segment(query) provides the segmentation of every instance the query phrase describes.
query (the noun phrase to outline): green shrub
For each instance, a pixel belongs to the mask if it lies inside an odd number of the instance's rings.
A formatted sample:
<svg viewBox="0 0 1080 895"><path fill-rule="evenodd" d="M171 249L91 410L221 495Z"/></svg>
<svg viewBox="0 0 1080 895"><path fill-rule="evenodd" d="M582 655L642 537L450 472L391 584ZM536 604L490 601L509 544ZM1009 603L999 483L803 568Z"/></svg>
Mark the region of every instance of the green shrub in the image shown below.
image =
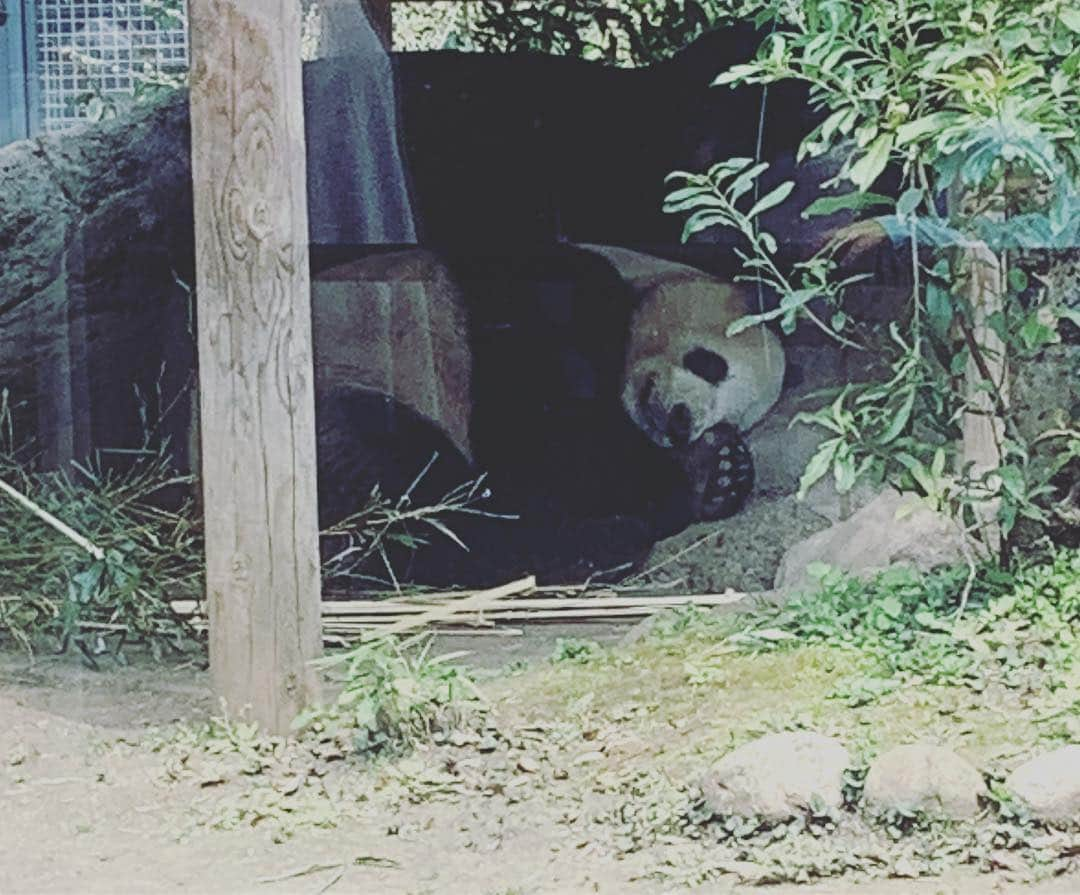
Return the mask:
<svg viewBox="0 0 1080 895"><path fill-rule="evenodd" d="M861 682L868 692L846 694L851 700L871 699L890 691L901 681L915 677L927 683L960 684L980 690L993 680L1007 687L1026 685L1027 671L1037 669L1044 684L1051 688L1064 685L1076 666L1080 612L1080 550L1062 550L1044 561L1027 563L1013 573L987 567L973 581L967 568L953 568L922 574L903 568L891 568L866 582L825 567L817 568L818 584L780 609L756 614L729 638L745 650L762 651L819 643L855 649L871 657L877 665L876 676Z"/></svg>
<svg viewBox="0 0 1080 895"><path fill-rule="evenodd" d="M884 479L932 498L992 553L1000 530L1007 538L1021 518L1046 527L1063 499L1058 475L1080 456L1080 424L1075 418L1054 420L1035 437L1025 437L993 367L1002 360L1021 364L1061 338L1062 323L1080 321L1080 312L1038 286L1016 261L1019 249L1064 250L1080 244L1080 14L1069 0L906 0L899 11L894 0L744 0L736 11L774 29L753 62L733 67L716 78L717 86L770 84L792 78L806 84L823 122L802 140L799 158L831 154L841 166L832 186L849 189L790 213L811 216L847 209L878 214L877 223L909 238L914 282L910 305L884 332L867 333L843 304L848 281L837 281L839 243L832 243L788 273L774 261L778 242L758 224L761 213L788 198L790 183L761 198L756 184L768 165L760 160L731 158L703 173L675 172L666 210L687 216L686 237L719 225L742 233L745 279L761 282L779 295L778 307L733 324L733 330L774 320L788 333L805 320L849 347L867 348L887 360L888 380L847 385L800 421L824 429L826 438L804 473L803 490L831 471L842 493L863 477ZM1006 277L1004 301L985 317L993 338L980 338L980 310L972 302L970 247L987 248ZM1000 417L995 469L979 469L957 451L963 417L972 410ZM890 164L902 179L899 199L871 192ZM1049 462L1032 463L1036 449ZM980 511L994 505L996 516Z"/></svg>

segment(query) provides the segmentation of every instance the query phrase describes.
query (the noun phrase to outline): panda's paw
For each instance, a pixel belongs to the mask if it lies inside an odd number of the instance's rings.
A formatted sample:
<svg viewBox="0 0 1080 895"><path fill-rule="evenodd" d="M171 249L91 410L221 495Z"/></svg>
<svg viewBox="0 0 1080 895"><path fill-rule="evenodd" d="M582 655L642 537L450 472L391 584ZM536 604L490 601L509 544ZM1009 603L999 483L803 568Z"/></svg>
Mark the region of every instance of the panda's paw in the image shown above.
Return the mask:
<svg viewBox="0 0 1080 895"><path fill-rule="evenodd" d="M707 431L684 451L683 464L689 480L693 516L700 521L711 521L727 518L741 511L752 491L754 484L754 467L750 449L736 427L726 424L720 424Z"/></svg>

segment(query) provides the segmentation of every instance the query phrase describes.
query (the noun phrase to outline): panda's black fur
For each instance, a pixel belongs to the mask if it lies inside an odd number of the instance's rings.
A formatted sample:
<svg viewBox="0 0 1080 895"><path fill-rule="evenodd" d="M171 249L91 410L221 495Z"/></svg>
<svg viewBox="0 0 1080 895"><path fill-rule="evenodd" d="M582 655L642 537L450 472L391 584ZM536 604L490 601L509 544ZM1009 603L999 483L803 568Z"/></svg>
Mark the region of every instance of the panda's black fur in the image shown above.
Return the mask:
<svg viewBox="0 0 1080 895"><path fill-rule="evenodd" d="M449 265L467 300L473 358L473 446L478 467L488 472L496 509L522 515L516 527L537 543L554 537L562 545L578 526L619 518L626 520L624 549L633 553L686 525L690 516L685 468L671 452L655 446L627 417L620 403L624 357L635 296L608 261L565 244L531 252L501 252L489 256L448 257ZM620 554L620 544L610 543L610 552Z"/></svg>
<svg viewBox="0 0 1080 895"><path fill-rule="evenodd" d="M726 517L739 509L752 488L753 470L748 451L733 426L717 426L696 444L674 449L657 445L627 413L623 401L626 355L640 298L613 263L598 253L563 243L524 251L465 252L446 249L439 254L465 302L472 369L470 436L474 462L472 473L485 473L491 494L483 509L502 518L456 517L451 523L471 549L467 555L437 538L417 556L411 575L430 582L480 585L530 570L550 579L579 577L641 560L656 541L677 532L696 519ZM324 524L345 513L349 500L366 493L373 467L383 471L380 483L385 494L401 493L435 449L441 456L413 494L414 505L430 502L463 480L468 471L445 438L407 410L376 396L331 395L319 409ZM690 367L704 361L695 354ZM709 362L727 365L721 356Z"/></svg>

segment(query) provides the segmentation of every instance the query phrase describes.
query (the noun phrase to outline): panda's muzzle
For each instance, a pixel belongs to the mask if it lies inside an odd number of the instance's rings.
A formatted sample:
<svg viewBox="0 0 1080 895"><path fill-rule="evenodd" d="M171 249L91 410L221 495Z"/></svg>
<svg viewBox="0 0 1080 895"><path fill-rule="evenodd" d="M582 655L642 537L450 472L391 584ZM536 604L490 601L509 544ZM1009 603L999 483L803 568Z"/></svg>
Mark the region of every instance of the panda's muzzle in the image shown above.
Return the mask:
<svg viewBox="0 0 1080 895"><path fill-rule="evenodd" d="M666 434L675 448L685 448L690 442L693 420L689 407L684 403L677 403L672 408L668 416L666 428Z"/></svg>

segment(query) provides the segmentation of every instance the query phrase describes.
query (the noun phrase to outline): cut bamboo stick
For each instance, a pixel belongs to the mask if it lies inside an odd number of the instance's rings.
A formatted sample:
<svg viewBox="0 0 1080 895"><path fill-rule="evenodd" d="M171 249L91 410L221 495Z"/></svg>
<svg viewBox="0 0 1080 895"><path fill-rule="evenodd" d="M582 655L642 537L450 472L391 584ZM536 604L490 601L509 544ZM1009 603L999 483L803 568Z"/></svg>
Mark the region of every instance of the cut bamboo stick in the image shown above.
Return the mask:
<svg viewBox="0 0 1080 895"><path fill-rule="evenodd" d="M591 610L639 608L646 610L691 604L702 606L717 606L735 604L747 598L748 594L732 592L724 594L716 594L619 597L561 597L553 595L548 597L529 596L500 599L501 605L493 606L486 611L497 612L525 610L547 610L558 611L574 609L587 609ZM408 615L423 615L430 612L433 607L409 602L350 601L346 602L323 602L322 615L324 619ZM466 592L455 602L440 603L438 608L447 608L459 613L465 611L463 606L475 592ZM195 616L195 601L174 601L172 607L177 614Z"/></svg>
<svg viewBox="0 0 1080 895"><path fill-rule="evenodd" d="M585 609L555 610L518 610L508 609L500 611L488 610L482 613L483 618L492 621L575 621L590 620L600 623L610 619L642 618L653 614L661 609L673 607L660 607L653 609L646 607L626 607L624 608L611 608L600 611ZM375 616L341 621L329 621L324 623L327 630L341 630L349 626L389 628L398 624L398 622L384 617ZM478 613L462 613L452 615L452 623L459 624L482 616ZM411 622L419 616L406 619Z"/></svg>
<svg viewBox="0 0 1080 895"><path fill-rule="evenodd" d="M528 596L506 600L507 606L517 609L625 608L635 606L650 608L684 605L690 602L705 606L725 605L741 601L745 594L725 595L666 596L662 597L570 597L562 598L555 596L543 598ZM426 611L424 606L407 603L395 602L373 603L351 602L346 604L324 603L322 613L324 618L348 617L355 615L381 615L414 614ZM501 605L491 611L503 611Z"/></svg>
<svg viewBox="0 0 1080 895"><path fill-rule="evenodd" d="M536 589L536 581L534 576L529 576L518 581L488 590L477 592L459 601L436 605L430 611L414 617L401 619L379 630L380 635L398 634L420 627L433 624L463 613L488 608L494 603L516 594Z"/></svg>
<svg viewBox="0 0 1080 895"><path fill-rule="evenodd" d="M496 633L506 628L494 628L495 624L534 622L598 623L644 618L664 609L692 605L708 608L738 604L751 595L730 591L724 594L619 596L609 589L598 591L596 596L589 596L582 586L537 588L532 577L493 589L440 594L437 602L415 601L411 598L378 601L370 600L324 601L321 612L324 636L356 637L375 631L381 636L424 627L436 627L445 634L449 625L464 634ZM187 614L197 628L205 628L205 620L195 612L199 605L194 601L175 601L172 608Z"/></svg>

